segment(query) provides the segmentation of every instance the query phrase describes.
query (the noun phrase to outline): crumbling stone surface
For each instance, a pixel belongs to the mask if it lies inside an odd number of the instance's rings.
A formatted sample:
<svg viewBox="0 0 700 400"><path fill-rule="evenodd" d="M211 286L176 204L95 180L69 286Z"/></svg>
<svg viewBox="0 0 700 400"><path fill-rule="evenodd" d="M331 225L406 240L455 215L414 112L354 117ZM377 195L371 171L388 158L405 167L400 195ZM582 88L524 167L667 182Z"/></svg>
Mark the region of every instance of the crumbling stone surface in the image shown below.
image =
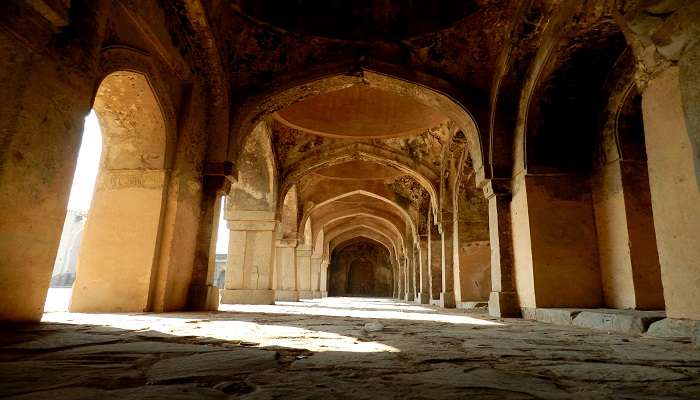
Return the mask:
<svg viewBox="0 0 700 400"><path fill-rule="evenodd" d="M597 330L620 332L630 334L640 334L644 333L652 322L659 320L665 317L665 312L649 311L619 310L602 310L584 310L575 317L573 321L574 325Z"/></svg>
<svg viewBox="0 0 700 400"><path fill-rule="evenodd" d="M46 321L62 322L4 328L0 336L0 394L19 399L104 399L171 398L175 399L274 398L297 399L456 398L543 399L635 398L683 399L700 397L700 352L692 344L515 319L500 320L476 312L402 303L386 299L350 298L329 298L267 306L230 306L226 312L116 315L50 313L45 316ZM379 323L385 328L373 332L364 328L366 323Z"/></svg>

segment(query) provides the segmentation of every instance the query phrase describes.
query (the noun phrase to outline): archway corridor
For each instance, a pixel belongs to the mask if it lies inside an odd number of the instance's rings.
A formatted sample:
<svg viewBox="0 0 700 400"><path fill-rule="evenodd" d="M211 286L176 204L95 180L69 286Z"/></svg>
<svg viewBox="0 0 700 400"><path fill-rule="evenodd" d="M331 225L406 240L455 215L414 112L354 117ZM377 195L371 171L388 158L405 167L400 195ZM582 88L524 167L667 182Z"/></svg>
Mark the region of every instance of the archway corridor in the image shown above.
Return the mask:
<svg viewBox="0 0 700 400"><path fill-rule="evenodd" d="M700 1L628 0L329 1L217 0L6 0L0 15L0 174L0 397L37 398L247 397L252 398L700 398L700 125ZM76 213L70 180L85 173L95 177L91 206ZM83 130L99 130L102 143L89 152L96 163L84 168Z"/></svg>

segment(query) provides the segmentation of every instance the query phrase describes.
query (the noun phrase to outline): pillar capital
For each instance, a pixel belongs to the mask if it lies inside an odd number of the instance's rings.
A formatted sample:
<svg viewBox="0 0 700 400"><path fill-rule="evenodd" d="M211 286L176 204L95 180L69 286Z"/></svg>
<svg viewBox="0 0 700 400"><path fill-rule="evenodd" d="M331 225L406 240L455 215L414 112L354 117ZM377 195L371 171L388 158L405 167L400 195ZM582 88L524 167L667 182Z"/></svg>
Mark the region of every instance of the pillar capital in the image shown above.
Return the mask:
<svg viewBox="0 0 700 400"><path fill-rule="evenodd" d="M283 239L279 239L275 241L275 246L278 247L297 247L298 241L296 238L287 238Z"/></svg>

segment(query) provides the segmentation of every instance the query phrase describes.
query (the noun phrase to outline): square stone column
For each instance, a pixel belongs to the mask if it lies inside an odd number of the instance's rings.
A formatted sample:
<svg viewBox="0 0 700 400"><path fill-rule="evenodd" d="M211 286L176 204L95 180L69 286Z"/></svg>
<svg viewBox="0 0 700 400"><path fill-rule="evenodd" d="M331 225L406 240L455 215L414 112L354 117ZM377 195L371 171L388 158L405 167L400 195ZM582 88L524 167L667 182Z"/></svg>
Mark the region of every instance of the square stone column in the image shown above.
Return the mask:
<svg viewBox="0 0 700 400"><path fill-rule="evenodd" d="M510 181L505 179L491 179L484 188L484 192L489 204L489 229L491 249L491 275L492 289L489 300L489 314L498 317L521 317L521 312L515 287L514 278L513 246L510 203L511 205Z"/></svg>
<svg viewBox="0 0 700 400"><path fill-rule="evenodd" d="M225 180L223 176L219 177L205 176L203 195L200 206L199 230L198 230L195 256L192 276L189 289L186 309L194 311L209 310L214 311L218 309L220 292L219 288L213 285L214 278L217 235L224 192L219 192L224 186Z"/></svg>
<svg viewBox="0 0 700 400"><path fill-rule="evenodd" d="M329 263L327 259L322 259L320 269L319 283L320 293L321 297L328 297L328 269Z"/></svg>
<svg viewBox="0 0 700 400"><path fill-rule="evenodd" d="M221 302L227 304L274 304L273 275L274 232L277 222L273 220L261 220L248 219L244 220L228 220L228 227L230 231L229 249L225 282L225 288L222 293Z"/></svg>
<svg viewBox="0 0 700 400"><path fill-rule="evenodd" d="M700 45L695 45L686 51L678 67L669 67L649 82L642 95L642 106L652 205L667 317L676 318L700 319L700 301L697 296L700 285L700 75L698 68L700 61Z"/></svg>
<svg viewBox="0 0 700 400"><path fill-rule="evenodd" d="M297 288L296 248L297 244L297 239L280 239L275 242L275 300L280 301L299 301L299 294Z"/></svg>
<svg viewBox="0 0 700 400"><path fill-rule="evenodd" d="M310 262L310 278L311 280L310 285L312 293L312 298L320 298L322 297L320 289L320 285L321 265L322 257L311 257Z"/></svg>
<svg viewBox="0 0 700 400"><path fill-rule="evenodd" d="M453 215L449 212L443 212L441 216L441 245L442 289L440 293L439 303L441 307L448 308L455 308L454 279L454 248L453 243L454 227Z"/></svg>
<svg viewBox="0 0 700 400"><path fill-rule="evenodd" d="M167 276L158 277L159 255L158 243L162 238L161 222L168 171L162 170L121 169L101 171L98 177L81 244L76 269L76 278L69 308L70 312L143 312L153 308L155 299L164 295L163 289Z"/></svg>
<svg viewBox="0 0 700 400"><path fill-rule="evenodd" d="M299 293L299 299L310 299L314 298L314 293L312 287L311 258L312 252L311 248L299 246L296 253L297 267L297 286Z"/></svg>
<svg viewBox="0 0 700 400"><path fill-rule="evenodd" d="M593 184L593 194L603 291L606 306L621 309L664 310L663 292L652 210L647 167L645 160L630 160L619 158L601 166L596 172Z"/></svg>
<svg viewBox="0 0 700 400"><path fill-rule="evenodd" d="M411 249L406 260L406 284L405 295L404 299L408 302L412 302L415 298L414 283L414 261L413 252Z"/></svg>
<svg viewBox="0 0 700 400"><path fill-rule="evenodd" d="M429 272L430 282L431 304L439 305L440 295L442 291L442 241L438 226L431 223L430 225L428 238L429 248Z"/></svg>
<svg viewBox="0 0 700 400"><path fill-rule="evenodd" d="M397 290L398 292L396 297L402 301L405 297L405 286L406 280L405 276L406 270L406 259L404 255L400 255L398 263L398 281Z"/></svg>
<svg viewBox="0 0 700 400"><path fill-rule="evenodd" d="M419 258L418 260L419 264L419 277L418 281L419 285L418 289L419 291L416 298L416 302L420 304L430 304L430 280L429 271L430 265L428 245L428 235L420 235L418 252Z"/></svg>

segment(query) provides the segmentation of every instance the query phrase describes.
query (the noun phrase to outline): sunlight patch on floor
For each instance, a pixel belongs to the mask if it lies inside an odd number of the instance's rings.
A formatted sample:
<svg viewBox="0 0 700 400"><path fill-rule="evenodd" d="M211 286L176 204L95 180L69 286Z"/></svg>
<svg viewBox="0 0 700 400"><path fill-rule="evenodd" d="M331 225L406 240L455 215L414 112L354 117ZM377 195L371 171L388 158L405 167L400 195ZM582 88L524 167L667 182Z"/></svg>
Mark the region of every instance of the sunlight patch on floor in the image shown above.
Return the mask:
<svg viewBox="0 0 700 400"><path fill-rule="evenodd" d="M307 329L298 327L233 320L216 320L218 315L211 315L212 319L189 318L184 314L90 314L58 312L44 314L41 322L47 322L110 327L138 332L142 331L146 334L153 332L174 336L193 336L243 342L247 345L264 347L275 346L309 350L314 352L337 351L365 353L378 352L400 352L394 347L373 341L359 340L355 337L329 332ZM222 315L228 318L235 318L235 316Z"/></svg>
<svg viewBox="0 0 700 400"><path fill-rule="evenodd" d="M435 309L412 305L408 303L395 302L389 299L384 299L331 297L320 299L304 300L300 302L278 302L274 305L220 304L219 311L250 313L291 314L369 319L392 319L462 324L499 326L501 323L475 318L470 316L436 312Z"/></svg>

